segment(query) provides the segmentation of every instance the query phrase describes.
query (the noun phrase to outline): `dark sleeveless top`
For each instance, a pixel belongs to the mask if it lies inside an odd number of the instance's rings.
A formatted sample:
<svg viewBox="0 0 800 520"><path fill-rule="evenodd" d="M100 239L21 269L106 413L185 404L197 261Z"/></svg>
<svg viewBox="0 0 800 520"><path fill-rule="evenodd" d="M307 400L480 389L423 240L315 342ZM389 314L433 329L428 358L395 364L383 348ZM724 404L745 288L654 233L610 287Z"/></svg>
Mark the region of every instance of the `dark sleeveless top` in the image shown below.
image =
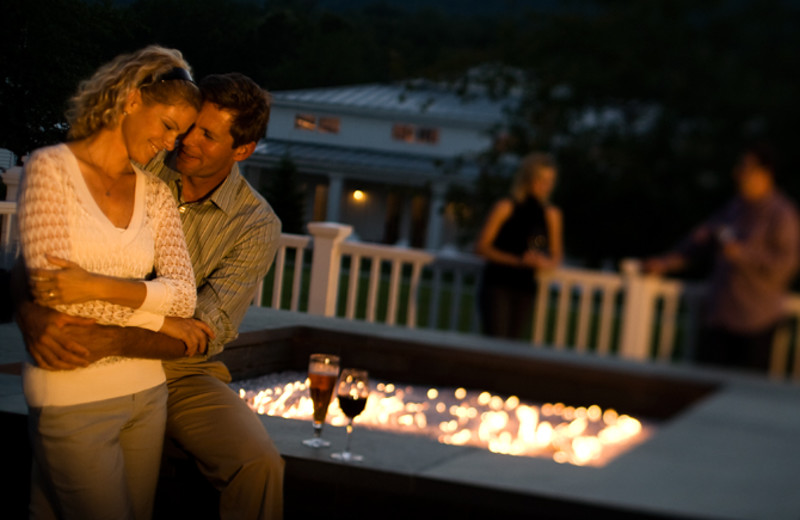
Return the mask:
<svg viewBox="0 0 800 520"><path fill-rule="evenodd" d="M549 255L549 235L543 206L535 197L529 197L520 203L515 203L514 208L510 216L501 226L492 245L497 249L520 257L529 249L537 249ZM487 262L484 269L483 280L484 284L509 286L524 290L534 290L536 286L533 269L525 267L516 267L491 262Z"/></svg>

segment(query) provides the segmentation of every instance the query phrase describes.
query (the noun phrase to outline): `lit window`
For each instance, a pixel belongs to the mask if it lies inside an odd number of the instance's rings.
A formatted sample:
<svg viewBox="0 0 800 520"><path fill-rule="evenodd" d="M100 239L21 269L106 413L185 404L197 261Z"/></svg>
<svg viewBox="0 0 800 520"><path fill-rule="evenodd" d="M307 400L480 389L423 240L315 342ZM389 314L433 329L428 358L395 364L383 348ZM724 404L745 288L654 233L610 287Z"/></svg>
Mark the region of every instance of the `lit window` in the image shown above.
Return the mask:
<svg viewBox="0 0 800 520"><path fill-rule="evenodd" d="M420 142L432 144L436 144L438 141L438 129L434 128L427 128L423 127L417 129L416 140Z"/></svg>
<svg viewBox="0 0 800 520"><path fill-rule="evenodd" d="M312 114L296 114L295 119L295 128L308 131L317 131L321 133L331 133L338 134L340 129L340 119L337 117L318 117Z"/></svg>
<svg viewBox="0 0 800 520"><path fill-rule="evenodd" d="M319 117L318 131L324 133L339 133L340 125L340 119L337 117Z"/></svg>
<svg viewBox="0 0 800 520"><path fill-rule="evenodd" d="M409 142L413 142L414 138L414 129L412 125L404 124L396 124L393 126L392 135L393 139L403 141Z"/></svg>
<svg viewBox="0 0 800 520"><path fill-rule="evenodd" d="M409 124L402 124L398 123L393 125L392 132L392 138L395 140L404 141L410 143L418 143L437 144L439 140L439 129L430 127L419 127Z"/></svg>
<svg viewBox="0 0 800 520"><path fill-rule="evenodd" d="M296 114L295 119L295 128L312 131L316 129L316 116L309 114Z"/></svg>

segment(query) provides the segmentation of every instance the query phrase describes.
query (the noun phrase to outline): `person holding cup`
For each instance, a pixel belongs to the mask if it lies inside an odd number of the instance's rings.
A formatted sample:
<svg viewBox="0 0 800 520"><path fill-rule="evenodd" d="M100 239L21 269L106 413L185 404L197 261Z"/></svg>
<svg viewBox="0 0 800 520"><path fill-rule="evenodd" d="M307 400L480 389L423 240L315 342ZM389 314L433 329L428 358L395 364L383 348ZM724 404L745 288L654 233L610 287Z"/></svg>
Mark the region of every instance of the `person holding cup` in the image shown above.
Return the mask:
<svg viewBox="0 0 800 520"><path fill-rule="evenodd" d="M491 336L515 339L521 339L531 319L534 299L537 286L535 276L538 271L556 268L561 263L563 254L562 223L562 211L550 202L549 198L555 186L557 171L555 160L549 153L534 152L523 158L514 177L510 195L499 200L490 211L476 242L475 252L486 260L479 290L479 307L483 333Z"/></svg>
<svg viewBox="0 0 800 520"><path fill-rule="evenodd" d="M655 275L679 272L702 260L712 259L712 263L701 335L694 352L697 361L703 364L765 372L769 369L773 338L783 315L783 300L797 271L800 251L800 226L796 204L779 190L776 181L778 169L776 151L769 142L757 141L744 147L733 170L737 193L724 207L694 229L676 248L661 255L648 258L643 262L643 272Z"/></svg>

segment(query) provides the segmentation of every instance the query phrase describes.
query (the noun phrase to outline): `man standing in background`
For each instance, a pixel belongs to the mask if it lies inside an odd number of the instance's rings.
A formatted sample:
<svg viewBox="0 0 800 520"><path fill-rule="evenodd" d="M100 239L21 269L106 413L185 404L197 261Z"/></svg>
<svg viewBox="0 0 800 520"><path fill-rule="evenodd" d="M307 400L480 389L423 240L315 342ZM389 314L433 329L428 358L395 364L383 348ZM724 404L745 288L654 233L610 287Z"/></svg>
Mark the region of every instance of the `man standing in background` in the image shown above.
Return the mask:
<svg viewBox="0 0 800 520"><path fill-rule="evenodd" d="M729 367L744 368L764 372L769 369L773 338L777 328L784 315L784 299L797 271L800 251L800 227L796 205L778 189L776 182L776 156L771 146L765 143L756 143L745 148L734 170L738 193L724 208L698 227L674 251L644 261L644 272L660 274L682 270L691 262L704 255L713 255L713 268L709 282L705 326L695 353L698 362Z"/></svg>

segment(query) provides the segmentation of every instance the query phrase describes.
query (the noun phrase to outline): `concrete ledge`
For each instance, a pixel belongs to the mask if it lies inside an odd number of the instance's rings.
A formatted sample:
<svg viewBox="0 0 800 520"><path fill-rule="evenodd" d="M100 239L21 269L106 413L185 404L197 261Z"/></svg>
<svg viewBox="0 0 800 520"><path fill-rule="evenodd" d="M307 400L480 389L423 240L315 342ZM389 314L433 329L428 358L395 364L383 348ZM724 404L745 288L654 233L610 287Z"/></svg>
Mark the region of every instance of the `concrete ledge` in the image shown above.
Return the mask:
<svg viewBox="0 0 800 520"><path fill-rule="evenodd" d="M436 510L467 517L508 515L571 518L606 513L618 518L796 519L800 510L800 496L795 491L800 452L800 385L771 381L761 377L698 368L628 362L454 334L418 331L255 308L248 313L240 338L225 354L235 371L244 374L266 367L303 370L309 351L336 348L356 364L411 384L416 374L446 378L459 376L497 391L524 387L526 392L570 391L574 397L626 398L626 406L660 414L661 425L655 435L602 468L577 467L540 459L498 455L474 448L444 446L430 440L356 428L352 448L367 458L357 466L343 465L328 458L330 450L312 450L299 442L311 432L309 423L268 417L262 419L286 460L286 518L303 518L321 513L336 518L429 516ZM24 411L18 376L0 373L0 407L5 411L0 420L19 460L5 466L18 478L12 485L8 509L15 513L15 503L22 503L28 458L15 447L25 444ZM20 361L21 342L13 346L0 342L0 362L13 363ZM344 445L344 429L326 425L325 435L336 448ZM189 485L189 501L202 504L207 488ZM213 509L207 508L193 518L214 518ZM0 341L15 335L0 325ZM510 376L514 369L529 376Z"/></svg>

